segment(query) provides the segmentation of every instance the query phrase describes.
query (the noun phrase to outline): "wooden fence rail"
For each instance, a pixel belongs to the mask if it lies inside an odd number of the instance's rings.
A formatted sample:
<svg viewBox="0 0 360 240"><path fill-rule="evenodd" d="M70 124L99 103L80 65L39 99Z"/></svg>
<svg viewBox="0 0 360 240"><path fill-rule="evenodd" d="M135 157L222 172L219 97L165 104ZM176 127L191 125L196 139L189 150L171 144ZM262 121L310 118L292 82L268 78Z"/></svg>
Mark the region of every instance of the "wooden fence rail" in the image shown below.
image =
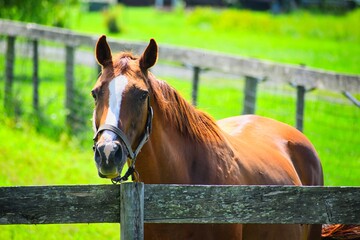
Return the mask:
<svg viewBox="0 0 360 240"><path fill-rule="evenodd" d="M343 74L305 67L300 65L281 64L267 61L196 49L175 47L160 44L159 59L193 66L194 75L193 92L193 103L197 103L197 88L201 69L210 69L246 77L246 84L244 94L244 100L243 113L254 113L256 104L256 93L257 83L264 79L271 82L291 84L297 88L297 107L296 120L298 129L302 129L305 98L306 89L325 89L348 94L360 92L360 75ZM93 48L99 36L80 34L69 30L32 24L23 23L5 20L0 20L0 35L4 35L8 37L6 81L11 83L11 79L13 75L14 44L16 37L24 37L35 41L46 40L63 44L66 48L66 81L68 88L66 98L66 103L69 113L68 121L71 121L72 92L71 88L75 79L73 72L74 66L74 53L77 47L83 46ZM109 39L108 41L114 51L127 50L131 50L135 53L140 54L146 46L146 43L130 42ZM6 90L5 96L11 96L11 85Z"/></svg>
<svg viewBox="0 0 360 240"><path fill-rule="evenodd" d="M307 187L285 186L226 186L204 185L145 185L141 183L124 183L120 185L92 185L58 186L10 187L0 187L0 224L45 224L68 223L121 223L121 239L143 239L143 223L231 223L312 224L360 224L360 187Z"/></svg>

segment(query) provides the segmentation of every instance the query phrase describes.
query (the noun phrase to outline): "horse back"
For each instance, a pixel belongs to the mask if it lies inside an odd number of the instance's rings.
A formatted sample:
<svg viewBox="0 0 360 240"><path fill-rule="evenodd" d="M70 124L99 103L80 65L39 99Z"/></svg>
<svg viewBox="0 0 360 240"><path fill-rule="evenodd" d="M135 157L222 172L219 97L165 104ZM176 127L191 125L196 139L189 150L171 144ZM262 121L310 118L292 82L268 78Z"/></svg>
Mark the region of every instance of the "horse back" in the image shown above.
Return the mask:
<svg viewBox="0 0 360 240"><path fill-rule="evenodd" d="M245 171L243 171L243 175L249 172L247 184L264 184L295 185L323 185L323 176L321 164L318 156L314 147L305 135L293 127L278 121L272 119L254 115L244 115L228 118L218 121L218 125L223 131L233 149L238 154L236 159Z"/></svg>

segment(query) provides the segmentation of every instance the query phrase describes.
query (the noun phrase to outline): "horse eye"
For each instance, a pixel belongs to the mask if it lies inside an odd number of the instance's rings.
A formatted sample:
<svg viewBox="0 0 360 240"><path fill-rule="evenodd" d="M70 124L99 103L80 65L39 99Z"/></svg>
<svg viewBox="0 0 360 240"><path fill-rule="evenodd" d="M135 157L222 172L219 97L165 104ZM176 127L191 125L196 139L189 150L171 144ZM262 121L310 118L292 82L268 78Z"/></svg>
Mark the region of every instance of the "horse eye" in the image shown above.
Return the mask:
<svg viewBox="0 0 360 240"><path fill-rule="evenodd" d="M94 88L91 92L91 94L95 101L97 100L97 90L95 89Z"/></svg>
<svg viewBox="0 0 360 240"><path fill-rule="evenodd" d="M147 98L149 93L147 92L149 91L142 91L141 96L140 94L140 99L143 101Z"/></svg>

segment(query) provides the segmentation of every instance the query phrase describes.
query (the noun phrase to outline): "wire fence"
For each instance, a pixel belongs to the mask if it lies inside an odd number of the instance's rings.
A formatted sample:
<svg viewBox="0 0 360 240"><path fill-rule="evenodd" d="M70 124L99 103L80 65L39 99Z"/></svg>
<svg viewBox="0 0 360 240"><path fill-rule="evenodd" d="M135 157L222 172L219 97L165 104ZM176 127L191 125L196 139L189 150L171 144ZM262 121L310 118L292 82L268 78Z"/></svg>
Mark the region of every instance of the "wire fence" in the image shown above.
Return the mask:
<svg viewBox="0 0 360 240"><path fill-rule="evenodd" d="M67 57L66 48L47 40L39 40L37 45L39 58L38 67L38 110L34 105L34 83L33 79L34 67L34 41L27 38L17 37L14 58L13 81L10 89L6 87L6 74L11 71L6 70L7 52L7 37L0 37L0 84L0 96L2 100L0 111L11 115L17 124L22 124L25 120L35 125L38 131L54 138L59 138L64 131L72 131L85 139L92 135L90 119L93 106L93 102L89 93L98 75L98 69L91 51L84 51L80 49L70 54L73 62L71 72L73 80L70 92L73 96L70 103L66 100L69 94L66 85L68 71L65 64ZM237 115L250 111L260 115L277 119L296 127L299 118L298 109L298 85L290 84L294 81L270 81L265 78L258 77L250 79L230 70L224 72L205 67L198 68L198 90L194 101L194 65L168 64L168 59L163 59L161 54L159 65L152 70L156 76L166 80L177 89L190 101L197 103L198 107L210 113L216 119ZM337 84L344 89L334 90L333 82L329 82L330 89L304 87L303 122L302 129L314 144L318 151L324 166L325 180L328 185L360 185L359 167L360 159L360 109L343 95L343 91L351 89L357 94L360 87L357 82L358 76L350 76L350 85L345 84L346 80ZM180 53L180 49L174 49L175 55ZM166 47L164 52L168 54L170 48ZM249 87L248 82L255 83L253 87ZM300 68L299 76L305 75ZM276 69L277 76L282 77ZM299 78L295 75L295 82ZM358 98L359 94L353 97Z"/></svg>

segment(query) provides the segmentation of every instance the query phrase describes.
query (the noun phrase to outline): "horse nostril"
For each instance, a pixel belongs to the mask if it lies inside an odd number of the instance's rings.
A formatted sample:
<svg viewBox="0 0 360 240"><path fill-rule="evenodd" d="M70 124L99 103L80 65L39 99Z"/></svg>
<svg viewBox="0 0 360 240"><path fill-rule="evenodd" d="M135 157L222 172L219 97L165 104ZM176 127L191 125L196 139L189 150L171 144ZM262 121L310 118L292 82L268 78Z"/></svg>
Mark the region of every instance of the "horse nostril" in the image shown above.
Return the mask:
<svg viewBox="0 0 360 240"><path fill-rule="evenodd" d="M115 163L115 161L120 160L123 156L123 152L121 147L118 143L114 142L106 142L108 143L97 145L95 146L94 151L94 155L95 161L99 164L104 164Z"/></svg>
<svg viewBox="0 0 360 240"><path fill-rule="evenodd" d="M94 146L94 157L95 161L99 164L101 163L101 155L98 147L96 146Z"/></svg>
<svg viewBox="0 0 360 240"><path fill-rule="evenodd" d="M114 159L118 161L121 161L123 159L124 153L122 147L120 145L116 144L117 146L116 150L114 151L115 155L114 153Z"/></svg>
<svg viewBox="0 0 360 240"><path fill-rule="evenodd" d="M119 142L115 141L111 141L113 142L108 142L96 144L94 152L94 156L98 171L100 177L111 178L118 176L121 171L126 163L126 151Z"/></svg>

